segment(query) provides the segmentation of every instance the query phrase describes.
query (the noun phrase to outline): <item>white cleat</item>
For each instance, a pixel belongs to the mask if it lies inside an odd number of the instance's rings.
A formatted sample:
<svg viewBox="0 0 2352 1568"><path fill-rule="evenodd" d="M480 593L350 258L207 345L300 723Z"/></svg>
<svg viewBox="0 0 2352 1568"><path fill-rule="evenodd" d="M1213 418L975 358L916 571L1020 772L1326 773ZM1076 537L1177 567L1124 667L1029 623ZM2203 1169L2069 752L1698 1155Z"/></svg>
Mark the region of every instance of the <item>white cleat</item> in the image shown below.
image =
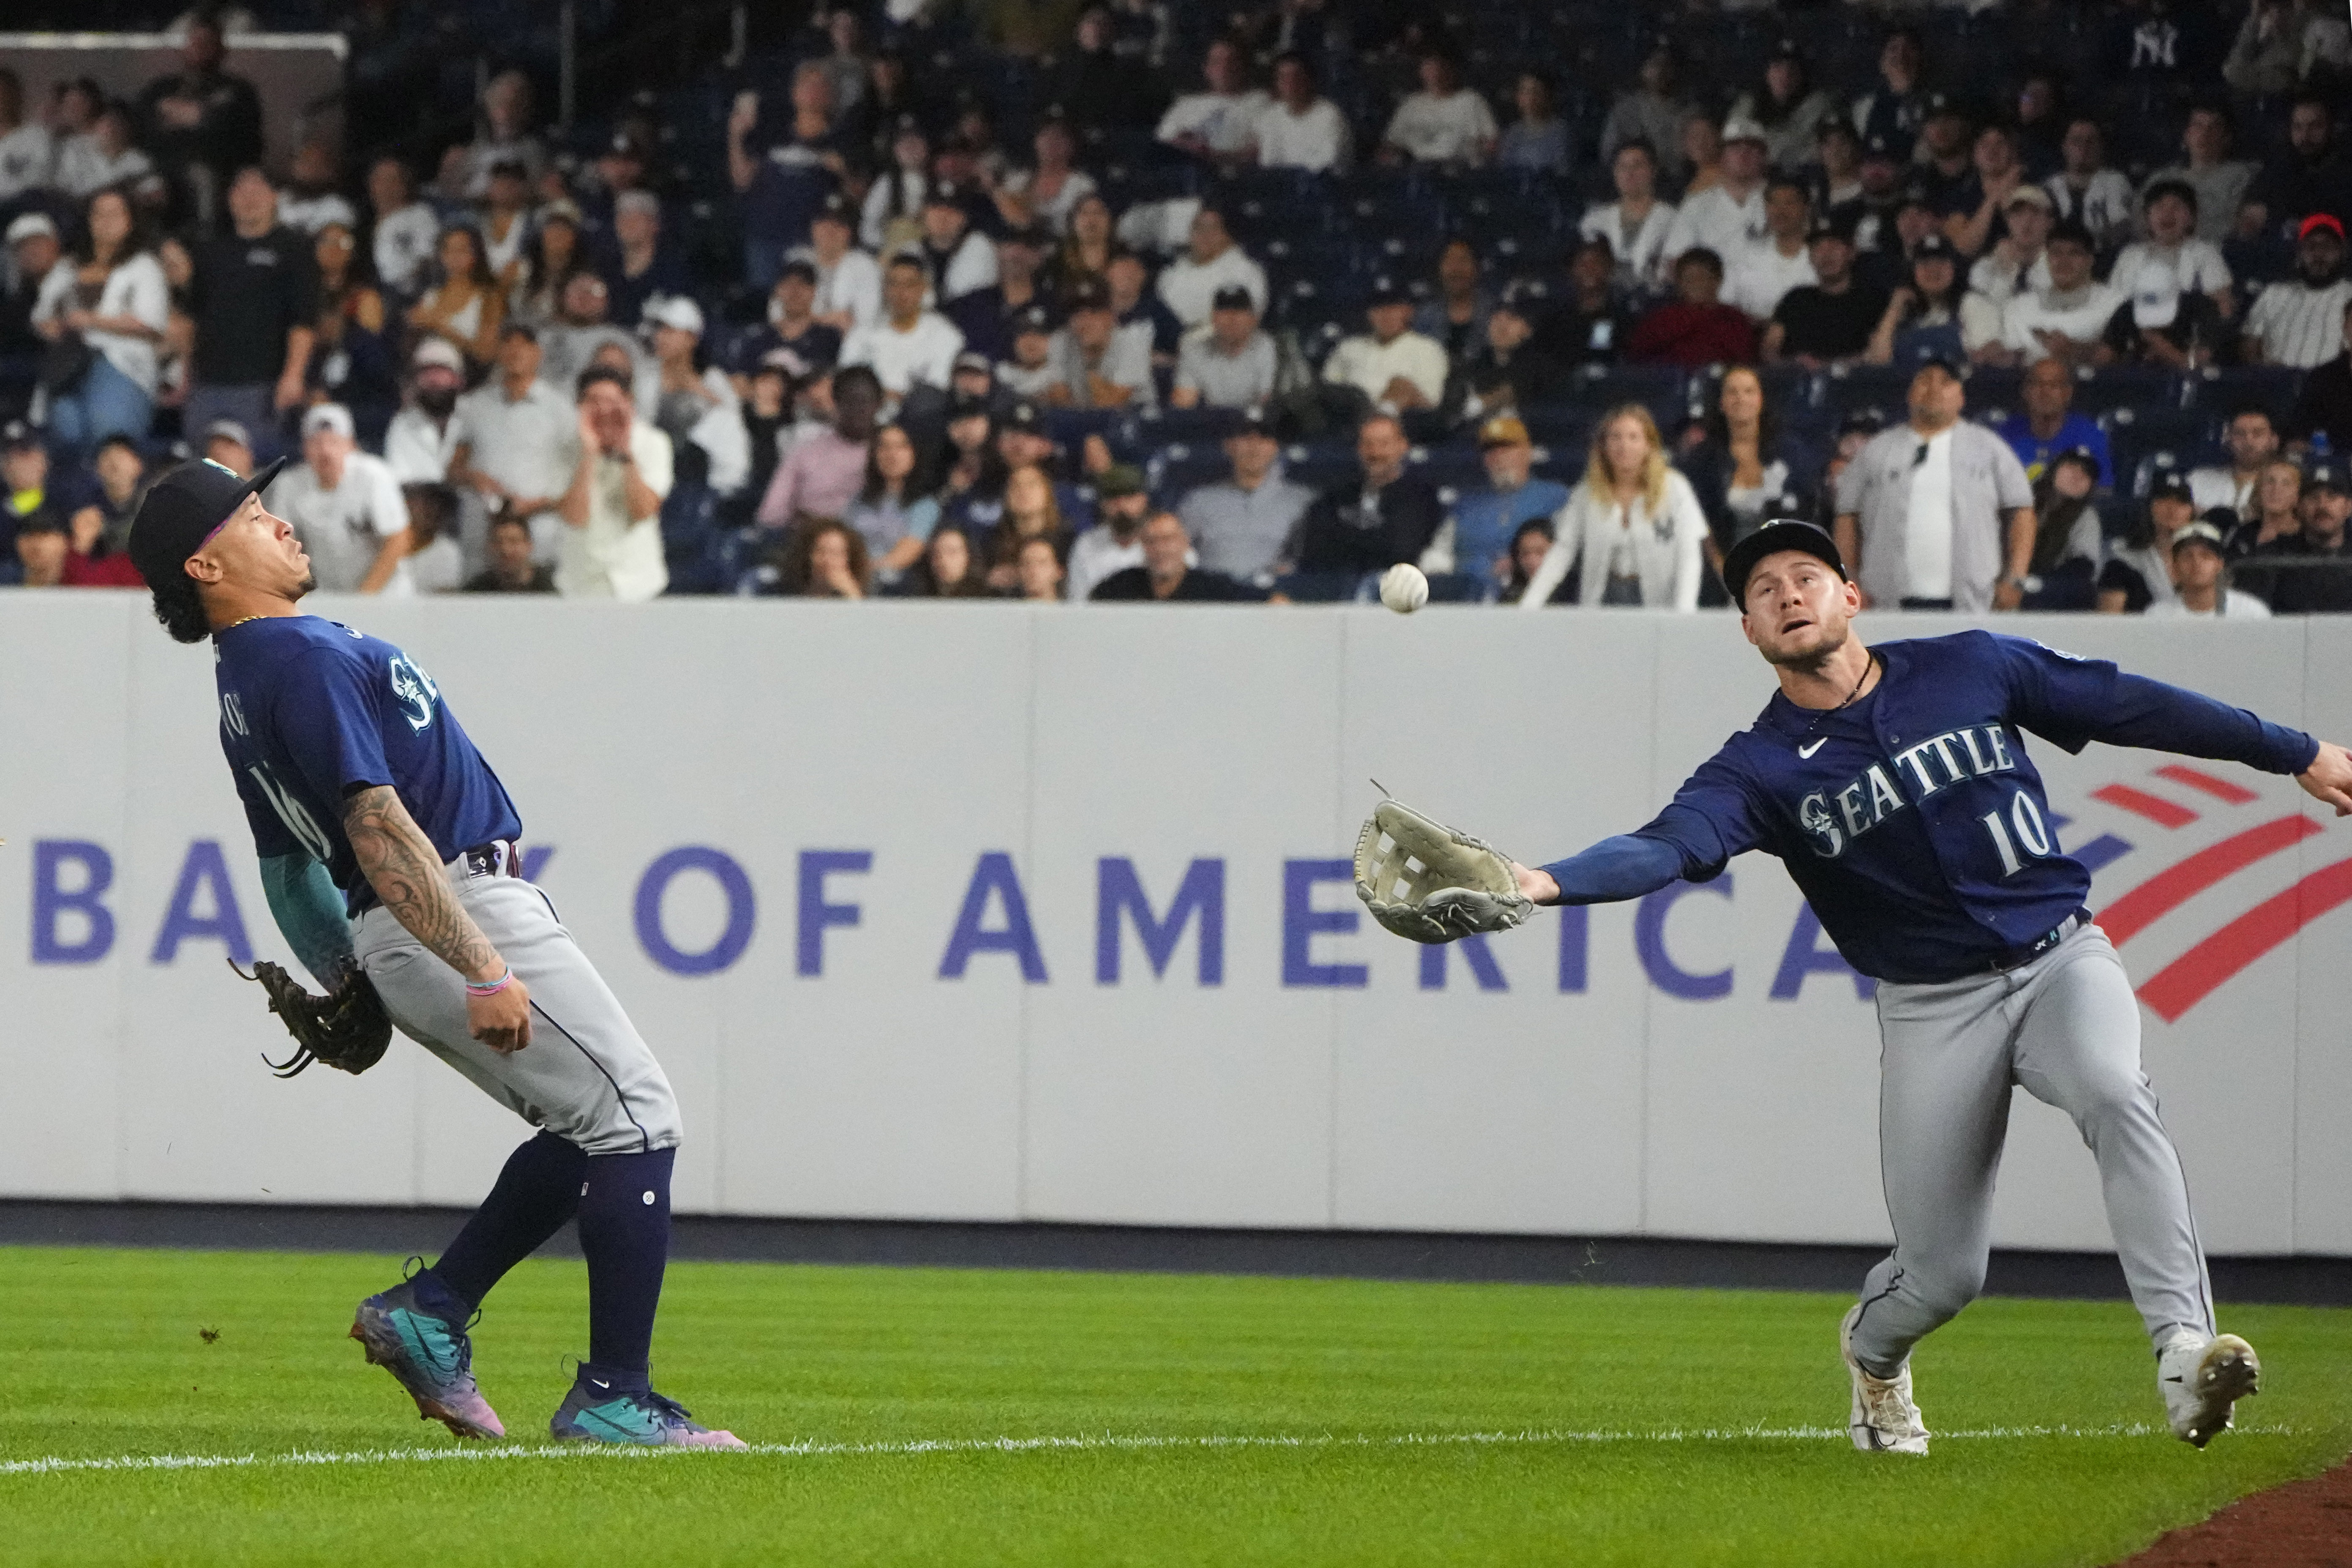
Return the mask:
<svg viewBox="0 0 2352 1568"><path fill-rule="evenodd" d="M1867 1373L1855 1359L1851 1343L1852 1330L1862 1310L1859 1304L1846 1313L1840 1329L1841 1353L1850 1372L1853 1393L1849 1430L1856 1448L1867 1452L1890 1452L1924 1456L1928 1452L1929 1435L1913 1398L1911 1373L1907 1359L1894 1379L1883 1379Z"/></svg>
<svg viewBox="0 0 2352 1568"><path fill-rule="evenodd" d="M2219 1433L2231 1427L2233 1402L2259 1392L2260 1363L2251 1344L2234 1334L2221 1334L2208 1341L2193 1333L2183 1333L2166 1345L2158 1355L2159 1387L2165 1400L2171 1429L2178 1437L2201 1449Z"/></svg>

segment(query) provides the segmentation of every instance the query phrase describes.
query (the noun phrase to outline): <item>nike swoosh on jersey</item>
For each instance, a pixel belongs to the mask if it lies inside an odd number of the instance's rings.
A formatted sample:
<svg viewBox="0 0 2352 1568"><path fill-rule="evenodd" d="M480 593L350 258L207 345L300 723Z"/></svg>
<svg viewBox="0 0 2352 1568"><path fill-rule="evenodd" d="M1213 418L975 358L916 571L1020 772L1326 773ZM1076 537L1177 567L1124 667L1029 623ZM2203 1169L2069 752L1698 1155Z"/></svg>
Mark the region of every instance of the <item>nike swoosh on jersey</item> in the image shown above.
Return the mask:
<svg viewBox="0 0 2352 1568"><path fill-rule="evenodd" d="M1801 759L1809 759L1825 743L1828 737L1824 736L1813 741L1809 744L1797 747L1798 754Z"/></svg>

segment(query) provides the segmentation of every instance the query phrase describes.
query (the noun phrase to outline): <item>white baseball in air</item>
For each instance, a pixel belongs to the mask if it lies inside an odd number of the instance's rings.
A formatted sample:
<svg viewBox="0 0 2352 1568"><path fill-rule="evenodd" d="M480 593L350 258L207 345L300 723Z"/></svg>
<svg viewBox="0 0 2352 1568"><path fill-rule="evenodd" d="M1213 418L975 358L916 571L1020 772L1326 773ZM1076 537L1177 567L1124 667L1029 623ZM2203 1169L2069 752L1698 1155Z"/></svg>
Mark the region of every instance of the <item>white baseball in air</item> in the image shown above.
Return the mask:
<svg viewBox="0 0 2352 1568"><path fill-rule="evenodd" d="M1409 614L1423 606L1429 598L1429 584L1425 575L1415 564L1398 563L1390 567L1381 577L1380 591L1381 602L1388 608L1400 614Z"/></svg>

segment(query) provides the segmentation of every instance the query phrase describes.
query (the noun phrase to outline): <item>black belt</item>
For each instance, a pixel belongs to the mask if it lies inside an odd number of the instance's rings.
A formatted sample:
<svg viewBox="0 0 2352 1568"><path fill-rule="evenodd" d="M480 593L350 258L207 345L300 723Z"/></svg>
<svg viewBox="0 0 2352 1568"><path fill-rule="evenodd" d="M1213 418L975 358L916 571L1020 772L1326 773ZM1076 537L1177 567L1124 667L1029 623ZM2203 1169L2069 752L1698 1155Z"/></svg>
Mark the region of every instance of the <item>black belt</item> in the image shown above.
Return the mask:
<svg viewBox="0 0 2352 1568"><path fill-rule="evenodd" d="M490 841L461 851L454 859L463 865L467 879L521 875L522 859L519 840ZM371 884L363 879L347 896L348 914L352 920L381 903Z"/></svg>
<svg viewBox="0 0 2352 1568"><path fill-rule="evenodd" d="M2046 954L2074 931L2090 923L2090 911L2081 909L2035 941L2005 951L1991 957L1985 965L1989 971L2002 973L2011 971Z"/></svg>

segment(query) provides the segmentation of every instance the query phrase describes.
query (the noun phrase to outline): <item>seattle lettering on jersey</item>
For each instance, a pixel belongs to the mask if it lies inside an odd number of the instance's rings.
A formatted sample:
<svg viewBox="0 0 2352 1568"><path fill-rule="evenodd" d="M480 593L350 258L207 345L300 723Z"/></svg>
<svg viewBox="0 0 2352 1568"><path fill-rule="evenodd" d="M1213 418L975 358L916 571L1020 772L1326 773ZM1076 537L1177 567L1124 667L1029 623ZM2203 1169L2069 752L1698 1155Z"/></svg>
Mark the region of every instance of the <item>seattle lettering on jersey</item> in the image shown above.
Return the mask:
<svg viewBox="0 0 2352 1568"><path fill-rule="evenodd" d="M2017 770L2005 728L1999 725L1976 725L1949 730L1895 754L1891 761L1895 771L1913 789L1906 799L1884 764L1871 763L1861 774L1837 789L1812 792L1800 802L1798 817L1812 841L1815 853L1828 859L1840 856L1849 843L1884 822L1891 814L1963 780Z"/></svg>

